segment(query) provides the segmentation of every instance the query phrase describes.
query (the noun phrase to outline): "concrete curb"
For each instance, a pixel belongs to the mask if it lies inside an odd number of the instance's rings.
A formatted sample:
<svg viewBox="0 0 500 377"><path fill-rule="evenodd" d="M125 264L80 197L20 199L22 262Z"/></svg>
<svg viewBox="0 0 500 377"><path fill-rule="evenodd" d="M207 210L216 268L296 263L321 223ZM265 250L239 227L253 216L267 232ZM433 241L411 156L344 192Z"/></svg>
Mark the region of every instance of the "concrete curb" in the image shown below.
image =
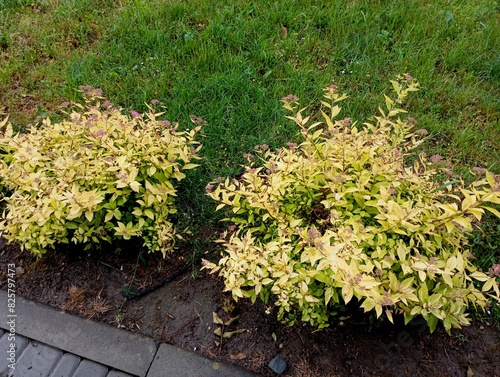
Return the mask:
<svg viewBox="0 0 500 377"><path fill-rule="evenodd" d="M208 359L197 354L168 344L161 344L147 376L148 377L163 377L167 376L184 377L251 377L255 377L255 375L248 372L227 364L221 363ZM164 371L168 371L167 375Z"/></svg>
<svg viewBox="0 0 500 377"><path fill-rule="evenodd" d="M195 376L210 377L251 377L255 375L230 365L213 361L197 354L168 344L159 344L153 339L140 334L116 328L107 324L92 321L61 311L49 306L27 300L17 295L15 303L15 318L7 307L8 300L7 292L0 290L0 327L9 332L8 320L14 318L16 334L37 341L78 356L139 377L191 377Z"/></svg>
<svg viewBox="0 0 500 377"><path fill-rule="evenodd" d="M142 377L146 376L148 370L157 350L157 342L142 335L118 329L106 324L84 319L55 309L49 306L27 300L17 295L15 304L16 322L16 333L54 347L77 355L83 358L95 361L119 370ZM0 318L7 319L7 304L0 305ZM4 291L0 291L0 302L7 303L7 295ZM6 324L3 320L0 327L6 328Z"/></svg>

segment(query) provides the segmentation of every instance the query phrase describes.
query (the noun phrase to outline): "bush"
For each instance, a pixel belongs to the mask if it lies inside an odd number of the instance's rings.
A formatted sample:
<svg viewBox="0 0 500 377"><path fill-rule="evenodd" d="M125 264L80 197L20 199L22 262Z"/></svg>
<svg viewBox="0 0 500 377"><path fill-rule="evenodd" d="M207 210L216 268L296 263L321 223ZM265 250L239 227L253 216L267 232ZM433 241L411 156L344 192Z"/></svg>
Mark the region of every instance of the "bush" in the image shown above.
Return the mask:
<svg viewBox="0 0 500 377"><path fill-rule="evenodd" d="M470 324L465 309L471 304L483 308L489 304L488 296L500 298L495 273L485 274L472 264L466 236L487 210L500 217L499 212L486 203L500 203L500 177L488 173L467 188L459 179L440 184L436 183L439 156L432 156L430 162L424 154L409 153L423 141L426 130L412 130L416 120L400 116L406 112L398 108L409 92L418 90L418 83L408 74L392 83L397 98L385 97L387 110L361 124L351 124L350 119L335 120L341 110L337 103L347 97L338 93L335 85L326 88L320 115L304 117L305 108L297 110L297 98L291 95L283 99L285 108L295 113L291 118L300 128L301 144L290 143L285 147L271 152L266 145L256 147L259 157L247 155L249 162L239 179L222 179L207 186L208 195L219 203L218 208L229 207L228 219L234 223L219 242L223 243L225 250L218 264L205 261L206 267L224 277L225 287L236 298L271 300L278 308L278 318L293 324L300 319L320 328L327 326L330 318L350 302L357 303L366 312L375 311L377 318L384 313L391 322L394 314L404 314L405 323L422 314L432 332L441 320L446 330ZM325 119L309 126L312 120Z"/></svg>
<svg viewBox="0 0 500 377"><path fill-rule="evenodd" d="M53 124L47 117L40 127L32 127L25 133L14 133L12 125L6 119L1 123L0 144L0 184L6 186L10 192L5 199L6 205L0 225L0 231L9 242L16 241L24 248L39 256L58 243L84 243L87 249L102 242L141 237L145 246L151 251L160 251L164 255L173 248L175 239L180 236L169 219L176 211L174 200L177 192L173 181L185 178L183 170L197 167L190 161L198 158L195 137L200 128L199 124L192 130L183 132L177 131L177 124L159 120L159 115L150 106L150 111L142 115L134 111L128 116L100 96L100 90L87 88L86 105L74 104L68 119Z"/></svg>

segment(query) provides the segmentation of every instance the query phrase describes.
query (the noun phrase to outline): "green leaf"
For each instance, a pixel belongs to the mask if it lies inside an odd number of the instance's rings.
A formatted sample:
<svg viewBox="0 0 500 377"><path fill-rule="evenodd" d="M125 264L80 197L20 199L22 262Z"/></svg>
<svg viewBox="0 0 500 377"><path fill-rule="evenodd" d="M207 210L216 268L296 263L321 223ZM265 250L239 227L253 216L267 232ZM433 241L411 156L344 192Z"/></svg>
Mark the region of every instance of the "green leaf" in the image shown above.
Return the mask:
<svg viewBox="0 0 500 377"><path fill-rule="evenodd" d="M435 331L438 322L438 318L431 313L430 313L426 319L431 334L432 333Z"/></svg>
<svg viewBox="0 0 500 377"><path fill-rule="evenodd" d="M427 302L428 300L428 291L427 284L424 282L418 291L418 297L421 303Z"/></svg>
<svg viewBox="0 0 500 377"><path fill-rule="evenodd" d="M78 228L80 226L77 223L73 222L68 222L65 224L67 228L73 230Z"/></svg>
<svg viewBox="0 0 500 377"><path fill-rule="evenodd" d="M444 184L440 186L436 189L433 191L439 191L445 188L458 182L460 181L458 180L451 180L453 181L449 181Z"/></svg>
<svg viewBox="0 0 500 377"><path fill-rule="evenodd" d="M453 19L453 15L450 11L446 11L444 16L445 18L446 23L449 24Z"/></svg>

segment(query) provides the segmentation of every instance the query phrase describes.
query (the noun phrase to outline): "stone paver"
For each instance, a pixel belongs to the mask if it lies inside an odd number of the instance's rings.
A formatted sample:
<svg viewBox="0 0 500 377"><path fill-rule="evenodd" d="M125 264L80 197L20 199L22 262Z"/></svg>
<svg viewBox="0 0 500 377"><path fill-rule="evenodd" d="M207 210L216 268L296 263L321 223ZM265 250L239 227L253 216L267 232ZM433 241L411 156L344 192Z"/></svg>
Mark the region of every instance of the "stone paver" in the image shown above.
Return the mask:
<svg viewBox="0 0 500 377"><path fill-rule="evenodd" d="M113 370L115 371L110 371L106 377L133 377L128 374L122 373L124 372L117 371Z"/></svg>
<svg viewBox="0 0 500 377"><path fill-rule="evenodd" d="M78 356L72 354L65 353L59 360L57 364L54 369L50 375L50 377L66 377L71 376L76 369L79 364L81 360Z"/></svg>
<svg viewBox="0 0 500 377"><path fill-rule="evenodd" d="M63 353L61 350L36 342L30 342L18 358L16 368L13 370L12 377L49 377L52 370Z"/></svg>
<svg viewBox="0 0 500 377"><path fill-rule="evenodd" d="M11 361L9 361L12 351L11 342L8 337L9 333L8 332L4 332L0 339L0 376L5 375L9 370L9 364L11 364ZM15 335L15 353L13 356L17 359L28 343L28 339L19 335Z"/></svg>
<svg viewBox="0 0 500 377"><path fill-rule="evenodd" d="M82 360L72 377L106 377L108 372L108 368L100 364L87 360Z"/></svg>

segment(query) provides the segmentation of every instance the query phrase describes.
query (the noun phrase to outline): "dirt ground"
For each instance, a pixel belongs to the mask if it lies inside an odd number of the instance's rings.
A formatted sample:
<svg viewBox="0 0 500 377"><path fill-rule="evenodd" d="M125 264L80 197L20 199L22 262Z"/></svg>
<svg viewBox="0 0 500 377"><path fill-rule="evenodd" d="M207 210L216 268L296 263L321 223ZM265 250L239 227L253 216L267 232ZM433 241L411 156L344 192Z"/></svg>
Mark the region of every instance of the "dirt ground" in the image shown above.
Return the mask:
<svg viewBox="0 0 500 377"><path fill-rule="evenodd" d="M450 335L439 329L431 336L423 320L416 320L407 325L372 322L367 316L355 314L342 318L328 329L317 331L306 326L289 327L276 321L275 311L267 314L265 305L258 302L254 305L241 301L234 304L224 292L221 281L189 265L186 259L176 256L166 260L154 255L138 255L137 249L118 254L109 251L91 252L61 250L51 252L39 260L0 239L0 288L5 289L6 284L7 264L14 263L17 269L16 290L19 295L86 317L153 337L162 342L170 343L215 359L234 364L263 376L276 376L267 364L279 355L288 363L284 376L340 376L398 376L469 377L473 376L500 377L500 331L484 320ZM227 326L215 322L231 322Z"/></svg>

